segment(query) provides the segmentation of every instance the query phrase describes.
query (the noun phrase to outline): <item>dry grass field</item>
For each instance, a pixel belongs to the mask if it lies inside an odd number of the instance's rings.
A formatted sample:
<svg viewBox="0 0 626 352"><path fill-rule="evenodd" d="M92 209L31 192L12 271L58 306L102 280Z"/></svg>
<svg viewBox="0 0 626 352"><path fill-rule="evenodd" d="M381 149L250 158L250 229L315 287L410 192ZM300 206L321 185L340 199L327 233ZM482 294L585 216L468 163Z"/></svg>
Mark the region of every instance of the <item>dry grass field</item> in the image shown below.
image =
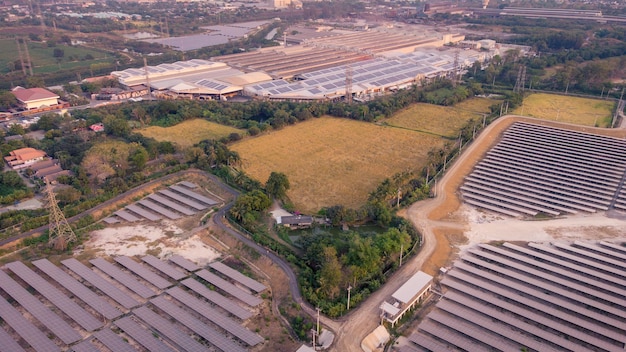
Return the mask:
<svg viewBox="0 0 626 352"><path fill-rule="evenodd" d="M153 138L158 141L169 141L176 144L180 147L184 148L189 147L205 139L219 139L227 136L232 133L242 133L242 131L232 127L226 126L200 119L194 119L185 121L174 126L163 128L165 127L151 126L137 131L145 136Z"/></svg>
<svg viewBox="0 0 626 352"><path fill-rule="evenodd" d="M444 141L439 137L424 133L344 119L323 117L304 122L254 138L248 138L233 145L232 149L240 154L245 172L262 182L266 181L272 171L283 172L288 176L292 187L288 193L297 210L308 213L316 212L322 207L340 204L349 207L356 208L364 204L370 192L386 178L406 169L417 170L422 166L430 149L440 147Z"/></svg>
<svg viewBox="0 0 626 352"><path fill-rule="evenodd" d="M456 105L452 107L446 107L422 103L415 104L408 108L383 121L386 125L401 127L413 130L426 132L441 136L454 138L457 135L460 128L470 119L482 119L482 113L489 113L489 107L498 102L494 100L482 98L475 98Z"/></svg>
<svg viewBox="0 0 626 352"><path fill-rule="evenodd" d="M571 123L586 126L605 127L609 127L614 107L614 103L610 101L586 98L537 93L527 96L524 100L523 105L514 110L513 114L533 117L548 120Z"/></svg>

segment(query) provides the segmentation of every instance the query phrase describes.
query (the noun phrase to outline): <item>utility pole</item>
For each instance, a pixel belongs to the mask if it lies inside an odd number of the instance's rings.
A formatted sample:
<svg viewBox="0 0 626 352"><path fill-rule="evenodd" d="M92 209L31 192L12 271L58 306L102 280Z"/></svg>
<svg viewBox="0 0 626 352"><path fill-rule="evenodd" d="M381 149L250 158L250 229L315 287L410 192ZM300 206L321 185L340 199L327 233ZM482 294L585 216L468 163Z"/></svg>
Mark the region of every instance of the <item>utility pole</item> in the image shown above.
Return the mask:
<svg viewBox="0 0 626 352"><path fill-rule="evenodd" d="M320 308L318 307L316 307L317 315L317 326L316 331L318 335L320 332L320 322L319 324L320 316Z"/></svg>
<svg viewBox="0 0 626 352"><path fill-rule="evenodd" d="M144 67L146 78L146 83L148 91L149 99L152 100L151 88L149 74L147 63L147 59L145 57L143 58L144 62Z"/></svg>
<svg viewBox="0 0 626 352"><path fill-rule="evenodd" d="M399 262L399 266L400 268L402 264L403 254L403 244L401 244L400 258Z"/></svg>
<svg viewBox="0 0 626 352"><path fill-rule="evenodd" d="M315 336L316 338L316 333L314 329L311 329L312 335L312 346L315 351L316 347L316 343Z"/></svg>
<svg viewBox="0 0 626 352"><path fill-rule="evenodd" d="M352 287L350 284L347 289L348 293L347 310L348 311L349 311L350 305L350 292L352 288Z"/></svg>
<svg viewBox="0 0 626 352"><path fill-rule="evenodd" d="M396 207L399 208L399 206L401 195L401 188L398 188L397 195L397 203Z"/></svg>
<svg viewBox="0 0 626 352"><path fill-rule="evenodd" d="M350 63L349 62L346 66L346 75L345 86L346 84L345 91L345 99L348 105L352 103L352 72L353 74L352 68Z"/></svg>

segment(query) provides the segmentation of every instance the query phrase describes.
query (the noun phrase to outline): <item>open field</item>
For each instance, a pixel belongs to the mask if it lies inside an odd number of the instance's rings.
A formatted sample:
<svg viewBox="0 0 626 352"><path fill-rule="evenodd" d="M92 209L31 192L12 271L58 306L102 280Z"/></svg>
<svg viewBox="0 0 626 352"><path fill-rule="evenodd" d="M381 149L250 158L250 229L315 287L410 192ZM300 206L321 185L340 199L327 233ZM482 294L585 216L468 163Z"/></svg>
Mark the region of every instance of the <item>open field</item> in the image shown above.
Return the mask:
<svg viewBox="0 0 626 352"><path fill-rule="evenodd" d="M514 110L513 114L533 117L541 119L570 123L586 126L609 127L614 107L614 103L610 101L586 98L538 93L527 96L524 100L523 105Z"/></svg>
<svg viewBox="0 0 626 352"><path fill-rule="evenodd" d="M288 193L297 210L309 213L317 212L321 207L339 204L355 208L364 204L368 196L380 182L400 171L420 169L425 161L429 149L440 147L444 143L440 137L408 130L377 125L345 119L324 117L317 119L313 119L255 138L249 138L233 145L232 149L240 154L244 165L244 171L261 182L265 182L272 171L283 172L288 176L292 187Z"/></svg>
<svg viewBox="0 0 626 352"><path fill-rule="evenodd" d="M494 100L482 98L478 98L469 100L451 107L446 107L422 103L415 104L408 108L403 110L392 117L383 121L388 125L400 127L423 132L445 137L453 138L457 135L459 130L468 120L473 119L477 120L482 118L482 113L489 113L489 106L498 102Z"/></svg>
<svg viewBox="0 0 626 352"><path fill-rule="evenodd" d="M232 133L242 133L242 131L235 128L218 124L201 119L194 119L185 121L174 126L165 128L164 127L152 126L137 131L145 136L153 138L158 141L169 141L176 144L180 147L185 148L189 147L203 140L210 139L219 139L227 136Z"/></svg>
<svg viewBox="0 0 626 352"><path fill-rule="evenodd" d="M34 73L43 73L56 71L60 69L68 69L76 67L88 67L93 64L110 63L114 63L114 57L110 54L99 51L78 46L70 46L58 44L54 47L48 47L46 43L28 41L28 46L31 59L33 63L33 69ZM0 39L0 47L4 48L0 53L0 73L5 73L9 72L9 66L16 61L19 61L19 58L16 41L12 39ZM64 54L59 63L53 55L55 48L63 50ZM86 55L91 55L92 59L86 59Z"/></svg>

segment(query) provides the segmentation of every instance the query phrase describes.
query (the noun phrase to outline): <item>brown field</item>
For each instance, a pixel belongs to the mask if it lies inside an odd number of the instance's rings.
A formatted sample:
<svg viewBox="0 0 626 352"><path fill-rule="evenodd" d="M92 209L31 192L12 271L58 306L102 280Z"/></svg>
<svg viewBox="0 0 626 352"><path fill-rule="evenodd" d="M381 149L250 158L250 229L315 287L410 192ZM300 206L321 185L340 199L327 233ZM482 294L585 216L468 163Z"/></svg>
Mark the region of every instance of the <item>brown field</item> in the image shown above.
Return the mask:
<svg viewBox="0 0 626 352"><path fill-rule="evenodd" d="M527 116L543 119L576 124L586 126L605 127L609 127L614 106L613 102L604 100L539 93L527 96L524 100L523 105L514 110L512 114Z"/></svg>
<svg viewBox="0 0 626 352"><path fill-rule="evenodd" d="M297 210L309 213L317 212L322 207L340 204L349 207L356 208L364 204L368 196L384 179L406 169L415 170L420 169L430 149L440 147L443 143L441 138L428 134L402 129L345 119L323 117L318 119L314 119L257 137L244 140L233 145L232 149L240 154L245 172L262 182L266 181L272 171L283 172L288 176L292 187L288 193Z"/></svg>
<svg viewBox="0 0 626 352"><path fill-rule="evenodd" d="M498 101L482 98L478 98L469 100L451 107L446 107L422 103L415 104L408 108L403 110L392 117L383 121L387 125L400 127L433 134L446 137L455 137L458 133L459 129L470 119L482 119L482 113L489 113L489 107Z"/></svg>
<svg viewBox="0 0 626 352"><path fill-rule="evenodd" d="M174 126L163 128L165 127L151 126L137 131L145 136L153 138L158 141L168 141L174 143L183 148L189 147L205 139L219 139L227 136L232 133L244 133L240 130L232 127L226 126L200 119L194 119L185 121Z"/></svg>

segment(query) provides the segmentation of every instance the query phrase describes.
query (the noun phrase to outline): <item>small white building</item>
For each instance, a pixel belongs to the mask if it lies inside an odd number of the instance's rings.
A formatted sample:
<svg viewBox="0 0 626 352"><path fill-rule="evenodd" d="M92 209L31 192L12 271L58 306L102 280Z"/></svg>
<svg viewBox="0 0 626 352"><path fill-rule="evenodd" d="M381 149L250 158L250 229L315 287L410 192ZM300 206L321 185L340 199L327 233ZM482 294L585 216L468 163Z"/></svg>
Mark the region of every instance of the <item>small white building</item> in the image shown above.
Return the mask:
<svg viewBox="0 0 626 352"><path fill-rule="evenodd" d="M419 271L414 275L396 291L392 295L391 300L383 302L380 307L381 311L381 318L388 321L393 327L397 322L405 313L416 305L422 302L431 291L433 277L421 271Z"/></svg>

